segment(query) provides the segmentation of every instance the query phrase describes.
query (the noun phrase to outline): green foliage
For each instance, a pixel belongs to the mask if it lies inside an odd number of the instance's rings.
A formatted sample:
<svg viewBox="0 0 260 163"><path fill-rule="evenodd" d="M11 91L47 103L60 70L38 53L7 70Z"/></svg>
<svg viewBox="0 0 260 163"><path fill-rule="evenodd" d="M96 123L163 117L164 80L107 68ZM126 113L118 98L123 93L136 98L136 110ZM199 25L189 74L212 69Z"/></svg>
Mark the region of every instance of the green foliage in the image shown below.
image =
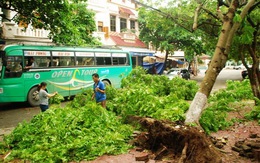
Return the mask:
<svg viewBox="0 0 260 163"><path fill-rule="evenodd" d="M226 82L227 86L227 88L219 91L214 94L210 97L208 101L211 102L213 101L214 102L218 101L220 99L224 99L228 102L230 103L231 102L240 101L244 99L244 100L249 99L253 99L254 97L251 89L250 82L247 78L246 80L240 81L233 81L229 80Z"/></svg>
<svg viewBox="0 0 260 163"><path fill-rule="evenodd" d="M228 80L226 84L227 84L227 88L219 91L210 96L209 100L208 98L209 105L205 110L202 115L199 122L205 131L208 135L211 131L216 132L220 129L224 129L230 126L234 123L233 122L227 120L228 112L233 111L234 111L234 109L230 104L234 102L240 102L241 100L245 100L254 99L253 93L252 93L249 80L237 81L232 81Z"/></svg>
<svg viewBox="0 0 260 163"><path fill-rule="evenodd" d="M245 116L247 119L252 120L257 120L259 125L260 125L260 106L258 105L254 107L251 112L247 113Z"/></svg>
<svg viewBox="0 0 260 163"><path fill-rule="evenodd" d="M235 13L235 15L233 19L234 22L238 22L241 23L242 21L241 16L237 13Z"/></svg>
<svg viewBox="0 0 260 163"><path fill-rule="evenodd" d="M228 106L229 103L224 99L223 99L221 100L206 108L206 109L203 113L199 121L205 132L208 134L213 131L213 132L217 132L220 129L224 129L227 127L231 126L233 123L226 120L228 114L226 113L229 111L234 110Z"/></svg>
<svg viewBox="0 0 260 163"><path fill-rule="evenodd" d="M78 94L74 97L73 101L72 101L66 105L68 106L66 107L75 108L79 108L90 102L91 102L91 98L93 93L93 90L91 89L85 89L87 90L82 90L82 92Z"/></svg>
<svg viewBox="0 0 260 163"><path fill-rule="evenodd" d="M4 137L4 141L0 146L0 150L2 153L10 150L12 151L7 161L16 158L24 160L29 160L33 162L64 162L88 160L92 160L99 156L106 154L114 155L126 152L130 147L127 142L130 138L133 131L131 126L122 124L112 111L110 112L93 102L88 102L75 105L81 99L90 99L88 95L84 96L83 93L78 96L68 106L64 107L51 108L45 112L37 115L29 123L25 122L18 125L10 135Z"/></svg>
<svg viewBox="0 0 260 163"><path fill-rule="evenodd" d="M60 104L62 100L63 101L64 101L64 97L62 95L58 94L50 98L50 104Z"/></svg>
<svg viewBox="0 0 260 163"><path fill-rule="evenodd" d="M107 107L123 117L126 117L130 115L135 115L147 117L152 117L158 119L165 119L175 121L184 121L185 117L184 113L188 110L189 106L188 102L184 100L191 100L194 96L198 88L197 83L193 81L188 81L180 78L176 78L170 81L166 76L154 75L147 74L145 70L141 67L137 67L125 78L122 81L122 89L116 91L116 96L110 101L108 101Z"/></svg>
<svg viewBox="0 0 260 163"><path fill-rule="evenodd" d="M117 97L117 89L111 86L106 86L106 91L105 89L106 95L106 99L108 100L115 99L113 98Z"/></svg>
<svg viewBox="0 0 260 163"><path fill-rule="evenodd" d="M96 45L100 44L97 39L92 37L92 32L96 31L96 27L94 17L94 12L87 10L87 5L86 0L71 0L73 1L65 0L46 1L40 0L36 1L26 0L21 1L19 0L2 0L0 4L0 8L14 11L18 13L12 18L16 23L31 24L35 28L49 30L50 32L49 36L55 43L60 44L73 46Z"/></svg>

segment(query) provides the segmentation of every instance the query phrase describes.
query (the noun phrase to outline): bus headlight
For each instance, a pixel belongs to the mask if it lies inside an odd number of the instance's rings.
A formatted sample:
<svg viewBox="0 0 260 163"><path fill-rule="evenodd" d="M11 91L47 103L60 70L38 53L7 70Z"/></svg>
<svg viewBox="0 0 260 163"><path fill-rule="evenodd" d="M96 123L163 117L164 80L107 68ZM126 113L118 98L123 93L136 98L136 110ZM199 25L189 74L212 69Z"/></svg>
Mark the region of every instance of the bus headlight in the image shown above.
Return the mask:
<svg viewBox="0 0 260 163"><path fill-rule="evenodd" d="M3 93L3 88L0 88L0 94Z"/></svg>

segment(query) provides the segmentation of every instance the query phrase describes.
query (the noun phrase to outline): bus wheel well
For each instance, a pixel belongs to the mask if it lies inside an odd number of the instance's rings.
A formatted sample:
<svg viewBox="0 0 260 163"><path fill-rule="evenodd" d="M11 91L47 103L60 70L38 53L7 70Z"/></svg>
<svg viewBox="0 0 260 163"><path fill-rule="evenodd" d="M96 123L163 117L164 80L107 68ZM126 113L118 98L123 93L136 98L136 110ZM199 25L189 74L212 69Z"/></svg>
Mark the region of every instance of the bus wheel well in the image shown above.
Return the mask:
<svg viewBox="0 0 260 163"><path fill-rule="evenodd" d="M110 86L111 84L110 80L106 79L103 79L102 81L106 86Z"/></svg>

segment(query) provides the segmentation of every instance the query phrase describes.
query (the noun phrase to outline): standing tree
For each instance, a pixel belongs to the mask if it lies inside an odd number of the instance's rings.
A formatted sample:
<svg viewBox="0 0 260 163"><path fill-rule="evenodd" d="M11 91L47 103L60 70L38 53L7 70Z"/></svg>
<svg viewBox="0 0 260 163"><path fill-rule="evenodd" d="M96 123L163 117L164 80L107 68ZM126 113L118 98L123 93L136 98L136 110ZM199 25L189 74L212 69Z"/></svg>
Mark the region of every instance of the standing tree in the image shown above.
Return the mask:
<svg viewBox="0 0 260 163"><path fill-rule="evenodd" d="M194 1L184 0L179 1L174 1L178 8L172 8L173 12L166 17L173 19L174 25L170 25L173 29L176 25L192 32L198 30L204 32L201 36L203 43L207 47L211 47L216 44L214 54L207 72L193 101L186 115L186 123L195 123L199 124L198 121L200 117L216 79L221 70L225 67L225 64L232 51L231 50L234 36L238 36L238 43L244 46L239 46L240 54L237 58L241 58L245 64L244 58L246 58L245 53L241 53L242 48L248 49L248 54L253 62L253 67L248 69L249 71L249 76L251 83L253 92L256 97L259 97L259 77L260 75L258 70L259 58L257 51L259 39L259 11L257 10L259 7L259 0L220 0L214 1L198 0ZM196 11L191 18L190 14L191 10ZM193 19L193 25L189 22ZM218 36L218 42L214 42ZM189 30L190 26L192 26L192 30ZM178 9L182 11L178 13ZM160 12L162 10L154 10ZM194 2L198 3L195 6ZM238 48L237 46L232 48Z"/></svg>
<svg viewBox="0 0 260 163"><path fill-rule="evenodd" d="M92 32L96 30L94 18L94 12L86 10L87 5L86 0L40 0L36 1L26 0L21 1L19 0L1 0L0 4L0 8L2 8L3 12L1 16L3 21L13 21L24 24L26 28L29 23L35 28L45 29L50 31L49 38L53 40L53 42L59 44L75 46L82 45L94 45L99 44L98 40L92 36ZM14 17L10 17L10 11L13 11L17 13Z"/></svg>
<svg viewBox="0 0 260 163"><path fill-rule="evenodd" d="M169 16L176 14L171 12L177 12L177 7L176 10L172 10L172 8L160 8L159 12L155 12L152 10L147 9L147 6L139 9L139 16L138 20L140 25L140 36L141 40L148 44L152 44L156 50L166 51L166 55L165 59L166 61L169 53L179 49L184 50L186 54L186 57L190 62L193 58L194 54L201 54L204 48L201 39L199 30L195 33L191 33L190 29L185 29L184 26L180 26L176 25L176 22L174 18ZM162 10L165 12L160 12Z"/></svg>
<svg viewBox="0 0 260 163"><path fill-rule="evenodd" d="M239 16L237 16L236 21L242 22L241 23L241 25L237 32L237 34L235 38L234 37L234 42L235 46L232 47L231 53L230 57L235 59L236 60L242 60L242 62L245 66L248 72L248 76L250 80L252 91L255 97L259 98L260 100L260 82L259 61L259 53L260 47L258 46L260 43L260 38L259 40L260 32L260 13L256 8L260 9L260 2L258 2L253 5L248 12L248 14L246 18L242 20ZM252 65L248 65L248 63L251 63Z"/></svg>
<svg viewBox="0 0 260 163"><path fill-rule="evenodd" d="M195 123L199 124L199 119L206 103L209 95L211 91L217 77L220 72L224 67L228 57L233 39L241 24L241 21L234 21L235 16L237 13L242 20L247 16L249 12L257 2L254 0L245 1L247 0L238 0L226 1L227 3L220 0L218 4L223 6L228 7L227 11L224 15L219 9L218 11L219 16L223 22L221 30L219 37L211 63L205 76L200 86L199 90L196 94L194 98L186 115L185 123ZM203 7L203 3L199 3L199 7L197 8ZM199 8L196 14L199 14ZM196 28L196 23L193 27Z"/></svg>

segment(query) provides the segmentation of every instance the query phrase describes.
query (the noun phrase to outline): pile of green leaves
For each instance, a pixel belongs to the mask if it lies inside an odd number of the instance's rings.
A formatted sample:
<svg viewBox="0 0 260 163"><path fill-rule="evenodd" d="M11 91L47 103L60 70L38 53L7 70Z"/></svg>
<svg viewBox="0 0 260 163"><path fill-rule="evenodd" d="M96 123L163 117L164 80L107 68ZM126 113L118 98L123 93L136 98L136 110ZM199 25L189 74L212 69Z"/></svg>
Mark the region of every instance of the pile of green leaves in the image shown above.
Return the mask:
<svg viewBox="0 0 260 163"><path fill-rule="evenodd" d="M7 161L17 158L34 162L63 162L87 160L91 160L104 154L112 154L110 155L119 154L125 152L130 148L128 141L131 137L133 131L132 127L121 123L117 116L112 112L110 112L93 102L89 101L91 95L85 95L86 91L84 94L79 94L73 101L63 108L62 107L50 108L45 112L39 114L32 119L30 123L26 122L18 125L10 135L4 137L4 141L0 146L1 153L5 153L11 151ZM82 99L88 101L83 104ZM82 105L78 103L82 101Z"/></svg>
<svg viewBox="0 0 260 163"><path fill-rule="evenodd" d="M58 94L50 98L50 104L60 104L63 100L64 102L64 97L62 95Z"/></svg>
<svg viewBox="0 0 260 163"><path fill-rule="evenodd" d="M234 123L231 121L227 120L228 112L236 110L233 108L231 104L235 102L239 102L243 100L247 100L254 99L253 93L252 93L249 80L244 80L242 81L227 81L227 88L222 90L217 91L217 92L210 96L208 100L209 101L209 105L205 110L202 115L200 119L200 123L203 128L204 128L205 132L209 134L211 131L216 132L220 129L224 129L232 125Z"/></svg>
<svg viewBox="0 0 260 163"><path fill-rule="evenodd" d="M115 95L107 104L108 109L112 110L122 117L126 117L130 115L134 115L159 119L175 121L184 121L185 113L189 107L189 103L185 100L191 100L194 96L198 89L197 83L194 81L188 81L184 79L180 78L174 78L173 80L169 80L166 76L162 75L153 75L147 74L145 70L140 67L136 67L138 68L133 69L131 73L127 77L122 80L122 89L118 90L113 90ZM107 92L111 90L108 89Z"/></svg>

